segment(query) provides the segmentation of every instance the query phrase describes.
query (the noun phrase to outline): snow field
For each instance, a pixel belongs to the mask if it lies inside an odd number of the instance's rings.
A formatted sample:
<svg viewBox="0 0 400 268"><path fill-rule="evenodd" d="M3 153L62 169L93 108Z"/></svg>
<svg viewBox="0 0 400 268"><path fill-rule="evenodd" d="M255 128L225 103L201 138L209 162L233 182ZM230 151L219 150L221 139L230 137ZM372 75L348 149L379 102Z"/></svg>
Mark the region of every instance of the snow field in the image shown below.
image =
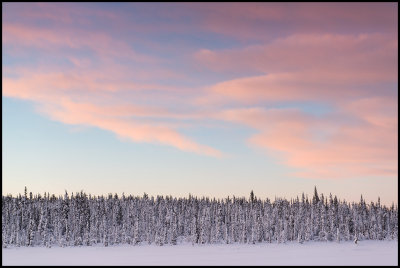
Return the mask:
<svg viewBox="0 0 400 268"><path fill-rule="evenodd" d="M37 247L2 248L2 265L398 265L398 241L360 241L357 245L352 242L306 242L302 244L291 242L283 244L272 244L266 243L251 245L246 244L212 245L197 245L185 244L157 246L153 245L128 246L124 245L105 247L68 247L64 248L56 247L49 248Z"/></svg>

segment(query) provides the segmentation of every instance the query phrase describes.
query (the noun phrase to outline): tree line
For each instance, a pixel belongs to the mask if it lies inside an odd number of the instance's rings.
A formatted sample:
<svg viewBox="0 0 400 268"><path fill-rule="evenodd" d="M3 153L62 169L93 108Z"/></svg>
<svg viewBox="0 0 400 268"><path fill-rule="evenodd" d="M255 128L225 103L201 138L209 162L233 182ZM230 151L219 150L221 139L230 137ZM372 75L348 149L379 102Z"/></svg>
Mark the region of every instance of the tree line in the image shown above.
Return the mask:
<svg viewBox="0 0 400 268"><path fill-rule="evenodd" d="M393 203L391 207L382 206L379 201L368 204L361 198L359 203L342 201L335 196L318 195L316 187L312 199L305 195L289 200L277 198L273 201L267 198L263 200L256 197L252 191L249 198L232 196L222 199L199 198L191 195L186 198L175 198L171 196L149 197L145 192L143 196L122 195L94 196L82 192L70 195L66 191L64 196L28 194L25 187L25 194L14 197L10 195L2 196L2 248L9 246L81 246L125 244L138 245L146 243L160 245L187 242L194 244L239 243L284 243L288 241L316 241L377 240L398 240L398 208Z"/></svg>

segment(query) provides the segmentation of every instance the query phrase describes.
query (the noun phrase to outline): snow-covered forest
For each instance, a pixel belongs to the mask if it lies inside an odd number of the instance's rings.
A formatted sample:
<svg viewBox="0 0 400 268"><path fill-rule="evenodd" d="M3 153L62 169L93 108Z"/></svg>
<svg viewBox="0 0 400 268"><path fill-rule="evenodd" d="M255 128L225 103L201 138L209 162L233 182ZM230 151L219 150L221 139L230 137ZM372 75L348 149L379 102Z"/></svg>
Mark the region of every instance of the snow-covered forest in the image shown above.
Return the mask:
<svg viewBox="0 0 400 268"><path fill-rule="evenodd" d="M258 199L252 191L249 198L230 197L223 199L198 198L190 195L186 198L176 198L169 196L149 197L146 193L141 197L111 195L105 196L92 196L82 192L70 195L66 192L64 196L28 194L26 188L23 196L2 196L2 246L62 246L130 244L139 245L144 243L160 245L186 242L204 244L229 243L283 243L287 241L311 241L376 240L398 240L398 207L393 205L389 208L380 204L380 200L367 204L362 197L359 203L349 203L334 196L318 195L316 187L311 200L303 194L300 198L289 200L277 198L273 201Z"/></svg>

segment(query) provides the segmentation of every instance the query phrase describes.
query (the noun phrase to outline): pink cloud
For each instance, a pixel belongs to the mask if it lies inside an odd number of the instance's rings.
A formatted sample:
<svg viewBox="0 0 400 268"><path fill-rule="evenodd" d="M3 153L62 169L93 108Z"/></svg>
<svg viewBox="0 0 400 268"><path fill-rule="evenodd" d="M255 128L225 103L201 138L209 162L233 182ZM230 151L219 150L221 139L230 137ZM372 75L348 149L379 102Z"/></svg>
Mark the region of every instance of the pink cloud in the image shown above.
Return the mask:
<svg viewBox="0 0 400 268"><path fill-rule="evenodd" d="M52 119L66 124L92 126L111 131L120 137L136 142L146 142L172 146L181 150L214 157L224 157L223 153L212 147L200 144L179 133L176 129L186 125L186 123L181 123L180 120L195 120L203 116L191 113L187 114L172 111L167 107L144 104L140 105L134 102L141 98L150 98L145 96L151 95L153 100L159 99L165 101L164 93L172 92L173 88L155 84L140 84L123 81L127 77L126 69L118 68L110 73L103 70L101 68L83 71L85 69L76 68L72 70L58 71L44 71L19 69L17 78L3 77L3 96L28 100L35 103L39 111ZM162 119L177 119L176 123L164 123ZM136 96L130 100L123 99L126 93Z"/></svg>
<svg viewBox="0 0 400 268"><path fill-rule="evenodd" d="M397 51L398 45L397 36L392 34L296 34L273 40L264 44L251 46L241 49L232 49L217 51L199 50L194 57L212 70L236 72L251 71L260 72L265 74L233 79L217 83L207 88L208 94L198 99L198 104L221 105L234 102L238 105L258 105L274 103L307 102L330 103L335 111L320 117L312 116L295 109L277 109L251 108L227 110L220 113L220 118L244 124L260 131L248 139L249 144L264 149L289 167L299 170L292 175L308 178L347 178L367 176L395 177L397 172L397 110L396 92L383 84L386 83L397 84Z"/></svg>
<svg viewBox="0 0 400 268"><path fill-rule="evenodd" d="M95 105L91 104L83 104L75 103L69 100L65 99L57 105L45 105L40 110L45 113L55 120L68 124L92 126L111 131L121 137L129 139L136 142L142 142L157 143L172 146L184 151L192 152L214 157L220 157L224 156L221 152L211 147L199 144L187 138L170 128L165 126L159 125L149 122L145 123L127 119L121 118L121 114L127 116L132 115L132 112L143 112L143 109L129 109L127 114L122 113L124 110L115 111L119 117L115 117L114 114L110 115L106 115L106 111Z"/></svg>
<svg viewBox="0 0 400 268"><path fill-rule="evenodd" d="M397 4L292 4L213 4L195 3L180 5L166 5L164 9L150 10L169 22L161 25L149 21L139 25L126 25L130 18L106 11L81 11L74 5L65 6L40 4L21 9L19 14L24 18L17 22L7 13L8 20L3 23L3 44L7 51L18 48L20 52L34 48L52 59L69 61L74 67L59 66L50 60L38 59L40 64L33 69L6 66L3 81L3 96L34 101L41 112L53 119L67 124L91 126L114 132L117 136L137 142L148 142L172 146L181 150L220 158L224 154L214 148L200 144L179 133L179 129L197 120L210 119L240 123L260 131L248 140L249 144L264 149L280 158L288 166L299 169L297 175L319 178L340 178L369 175L380 176L394 176L397 171L397 117L395 109L397 102L390 98L398 94L382 84L397 84L398 47L397 32ZM247 45L243 48L217 50L201 49L194 55L195 59L211 70L239 73L240 77L213 84L206 88L169 86L171 81L191 80L182 74L161 65L162 59L139 53L127 40L133 41L134 37L113 38L124 33L157 33L164 31L183 34L195 31L207 31L235 37L247 44L258 39L257 45ZM240 107L275 102L313 101L331 104L337 111L321 117L313 117L295 109L268 109L256 107L223 111L222 105L240 104ZM142 42L153 43L151 48L179 51L183 54L194 51L194 47L177 47L173 44L154 44L150 39ZM108 31L94 27L97 21L86 16L111 19ZM40 27L36 20L51 20L56 26ZM158 79L168 79L168 85L159 84ZM242 71L256 73L243 78ZM181 23L180 15L187 19L187 23ZM85 50L84 57L77 53Z"/></svg>
<svg viewBox="0 0 400 268"><path fill-rule="evenodd" d="M87 25L91 23L91 19L95 18L104 19L117 19L118 15L112 12L103 10L94 9L84 5L77 6L71 3L5 3L3 6L6 12L5 13L7 20L11 20L15 19L17 13L18 15L18 20L50 20L54 24L70 24L77 23Z"/></svg>
<svg viewBox="0 0 400 268"><path fill-rule="evenodd" d="M65 27L60 29L42 28L34 26L29 26L20 24L4 23L2 27L3 31L3 41L5 45L29 48L35 47L49 51L58 51L63 48L84 49L91 49L101 57L121 57L140 62L154 62L157 60L150 56L139 54L132 49L128 44L120 40L115 40L110 36L102 32L90 31L90 32L74 28Z"/></svg>
<svg viewBox="0 0 400 268"><path fill-rule="evenodd" d="M398 168L397 163L398 146L396 107L397 101L387 98L377 98L373 99L363 99L353 102L347 103L342 111L323 118L314 117L292 109L268 109L256 108L227 110L218 115L223 119L245 124L260 131L248 139L251 145L264 149L290 167L299 170L292 175L308 178L331 179L338 179L369 176L391 177L396 176ZM348 117L353 117L357 122L348 122ZM387 111L381 113L375 111L382 109Z"/></svg>
<svg viewBox="0 0 400 268"><path fill-rule="evenodd" d="M199 23L209 31L237 38L244 41L251 40L270 40L280 36L285 36L297 33L318 34L328 32L364 32L368 29L377 32L397 32L397 3L285 3L215 3L211 4L199 3L195 3L187 6L194 10L200 18Z"/></svg>
<svg viewBox="0 0 400 268"><path fill-rule="evenodd" d="M375 90L368 86L384 83L397 83L397 55L398 41L393 37L381 34L361 35L334 35L330 34L318 35L305 35L299 34L276 40L266 45L251 46L243 49L235 49L218 51L202 50L196 53L195 58L214 70L234 70L238 71L251 70L266 74L234 79L218 83L208 88L209 94L201 99L200 103L215 103L234 100L248 104L266 101L321 100L337 100L372 95ZM394 94L383 92L380 94Z"/></svg>
<svg viewBox="0 0 400 268"><path fill-rule="evenodd" d="M333 34L295 34L282 38L277 38L270 42L260 45L254 45L238 49L229 49L217 51L202 49L195 54L195 58L206 65L206 66L215 70L250 70L268 73L273 72L283 73L288 72L293 72L301 70L319 70L322 68L327 71L341 72L348 71L352 71L352 73L367 72L372 73L377 71L381 75L386 72L390 73L384 77L395 77L395 68L397 64L396 58L398 46L397 36L386 34L357 34L353 35Z"/></svg>
<svg viewBox="0 0 400 268"><path fill-rule="evenodd" d="M379 96L377 97L373 97L365 98L354 101L350 103L345 103L341 105L341 109L345 111L355 115L364 120L370 124L375 126L394 130L397 126L397 122L398 100L395 98L387 98Z"/></svg>

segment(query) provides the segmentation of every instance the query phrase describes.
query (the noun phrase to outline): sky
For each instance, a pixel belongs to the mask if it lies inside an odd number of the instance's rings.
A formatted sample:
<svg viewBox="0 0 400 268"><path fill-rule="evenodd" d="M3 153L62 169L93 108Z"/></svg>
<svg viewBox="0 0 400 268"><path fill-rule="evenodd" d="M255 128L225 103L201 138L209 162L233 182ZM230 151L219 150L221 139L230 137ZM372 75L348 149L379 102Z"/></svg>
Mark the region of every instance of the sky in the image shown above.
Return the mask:
<svg viewBox="0 0 400 268"><path fill-rule="evenodd" d="M342 200L359 202L361 194L368 203L381 197L381 203L389 205L398 200L398 3L2 3L2 194L22 194L25 186L34 193L58 193L82 191L96 195L113 193L185 196L192 195L222 198L229 196L248 196L252 189L258 198L294 198L304 193L311 197L315 186L319 193L336 195Z"/></svg>

